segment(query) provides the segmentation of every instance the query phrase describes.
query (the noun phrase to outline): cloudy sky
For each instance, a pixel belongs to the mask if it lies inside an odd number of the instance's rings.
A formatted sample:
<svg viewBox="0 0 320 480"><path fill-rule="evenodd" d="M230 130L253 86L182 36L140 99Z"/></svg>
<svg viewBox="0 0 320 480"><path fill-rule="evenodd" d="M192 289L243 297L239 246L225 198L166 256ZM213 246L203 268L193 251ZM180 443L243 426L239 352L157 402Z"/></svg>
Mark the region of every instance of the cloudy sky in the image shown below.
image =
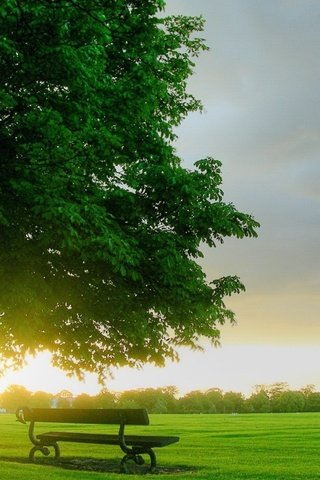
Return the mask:
<svg viewBox="0 0 320 480"><path fill-rule="evenodd" d="M116 389L175 384L183 391L216 386L246 392L255 384L288 381L294 389L313 382L320 389L320 132L320 1L313 0L167 0L167 14L204 15L207 29L202 34L210 48L197 62L195 73L190 82L190 91L203 101L205 114L192 114L178 129L177 150L189 168L194 161L209 155L223 162L223 187L226 201L231 201L241 210L254 215L261 225L258 239L228 240L215 250L205 250L203 265L209 280L225 275L239 275L247 289L246 293L231 298L227 304L237 313L238 326L222 328L222 347L217 350L207 347L204 353L181 352L181 363L160 370L149 367L138 373L124 369L117 373L109 388ZM63 387L81 391L94 390L94 380L89 378L86 385L65 382L61 375L56 383ZM42 386L47 376L47 365L42 376ZM19 381L19 377L10 377L10 381Z"/></svg>
<svg viewBox="0 0 320 480"><path fill-rule="evenodd" d="M230 240L214 251L207 252L204 267L209 276L238 273L247 287L247 293L229 302L238 313L239 327L225 333L226 341L234 343L243 342L282 344L319 345L320 339L320 184L320 93L319 89L320 81L320 1L314 0L200 0L196 2L169 0L168 5L173 13L180 11L190 14L202 13L208 22L204 34L211 51L200 59L190 86L191 90L202 98L206 111L205 115L193 115L180 127L178 150L188 163L208 154L222 160L225 197L239 208L254 215L262 224L258 240Z"/></svg>
<svg viewBox="0 0 320 480"><path fill-rule="evenodd" d="M205 249L203 265L209 280L225 275L238 274L246 286L246 293L231 298L227 304L236 312L238 326L222 328L222 347L217 350L207 347L205 353L182 352L180 364L157 371L156 378L161 384L178 384L182 390L219 386L225 390L232 389L248 393L255 384L286 381L295 389L312 382L320 389L320 98L320 1L314 0L167 0L167 14L204 15L207 27L202 35L211 49L197 61L195 73L190 82L190 89L204 104L205 114L191 114L178 131L177 149L187 166L208 154L222 161L223 185L226 200L234 203L239 209L252 214L261 224L258 239L230 239L214 250ZM155 382L154 371L149 368L135 380L142 387L144 382ZM130 378L129 371L118 374L118 385Z"/></svg>
<svg viewBox="0 0 320 480"><path fill-rule="evenodd" d="M237 314L238 327L223 330L222 342L231 357L230 347L247 346L248 372L249 377L249 357L257 358L261 364L261 382L271 380L266 365L290 358L284 371L274 371L272 378L277 382L277 374L297 383L307 380L320 386L320 240L320 55L320 2L316 0L201 0L195 2L184 0L168 0L167 13L203 14L206 20L205 38L211 50L197 61L196 72L190 83L190 88L204 103L206 114L190 116L179 129L178 150L188 165L208 154L222 160L225 198L244 211L251 213L261 222L259 238L254 240L230 240L213 251L207 251L203 265L210 279L227 274L238 274L246 285L247 292L231 299L229 304ZM253 356L248 352L256 346L260 346Z"/></svg>

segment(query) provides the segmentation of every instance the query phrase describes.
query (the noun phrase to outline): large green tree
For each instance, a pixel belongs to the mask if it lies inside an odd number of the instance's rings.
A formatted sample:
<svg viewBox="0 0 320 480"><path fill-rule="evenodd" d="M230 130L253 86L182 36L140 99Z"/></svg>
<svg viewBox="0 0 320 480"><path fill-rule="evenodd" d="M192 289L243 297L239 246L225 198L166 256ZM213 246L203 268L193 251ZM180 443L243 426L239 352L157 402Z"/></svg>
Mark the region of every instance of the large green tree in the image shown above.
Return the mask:
<svg viewBox="0 0 320 480"><path fill-rule="evenodd" d="M201 103L186 91L187 80L194 66L194 57L207 48L196 34L204 28L202 17L163 17L164 0L2 0L0 4L0 163L0 356L3 367L21 365L26 354L48 349L52 352L55 364L80 377L85 370L97 372L101 377L109 366L140 365L148 361L162 365L166 358L176 358L176 347L183 345L197 347L202 336L218 342L220 325L227 321L234 322L234 314L225 306L224 297L244 288L237 277L220 278L209 283L197 261L202 243L212 246L229 236L255 236L258 224L251 216L222 201L220 162L211 158L196 161L193 169L185 169L173 146L174 130L189 112L201 109Z"/></svg>

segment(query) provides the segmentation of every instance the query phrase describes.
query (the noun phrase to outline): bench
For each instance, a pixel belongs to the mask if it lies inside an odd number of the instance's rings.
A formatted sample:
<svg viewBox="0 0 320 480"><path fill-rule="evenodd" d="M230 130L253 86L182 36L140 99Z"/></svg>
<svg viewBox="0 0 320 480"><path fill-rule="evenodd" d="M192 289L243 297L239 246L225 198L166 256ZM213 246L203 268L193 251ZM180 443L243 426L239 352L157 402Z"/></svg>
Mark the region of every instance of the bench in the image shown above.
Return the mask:
<svg viewBox="0 0 320 480"><path fill-rule="evenodd" d="M156 468L156 456L153 449L166 446L179 441L179 437L171 436L125 435L125 425L149 425L149 417L146 409L76 409L72 408L66 409L35 408L21 407L16 412L17 420L22 423L30 422L29 429L29 438L33 445L29 454L29 461L35 462L35 453L39 451L46 456L50 454L49 448L54 448L55 460L60 458L60 450L58 442L72 442L111 445L118 445L125 454L120 463L120 472L128 473L127 462L132 461L139 465L144 464L143 453L150 456L150 472L154 472ZM34 430L36 422L47 423L45 422L75 424L111 424L120 426L117 434L92 433L83 433L68 431L51 431L35 435Z"/></svg>

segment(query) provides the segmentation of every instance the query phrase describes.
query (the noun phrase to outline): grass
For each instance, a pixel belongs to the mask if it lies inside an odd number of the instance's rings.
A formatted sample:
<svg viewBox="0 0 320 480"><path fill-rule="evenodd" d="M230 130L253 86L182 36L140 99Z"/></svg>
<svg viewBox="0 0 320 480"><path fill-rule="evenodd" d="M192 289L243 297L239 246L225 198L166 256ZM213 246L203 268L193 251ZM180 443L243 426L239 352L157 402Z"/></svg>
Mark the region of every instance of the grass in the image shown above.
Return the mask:
<svg viewBox="0 0 320 480"><path fill-rule="evenodd" d="M156 450L159 467L159 474L148 474L148 479L171 480L251 480L320 480L320 414L305 414L189 415L151 415L151 425L147 427L127 427L131 433L144 433L164 435L180 435L180 443ZM67 464L53 465L41 459L38 465L30 464L27 460L30 444L27 433L27 426L15 422L15 415L4 414L0 416L0 460L1 480L61 480L100 480L104 479L119 480L124 478L141 479L141 475L135 474L127 476L118 473L118 464L122 456L121 451L115 446L68 444L61 444L62 459L67 459ZM92 431L92 426L74 425L72 429L82 431ZM94 426L95 431L113 431L112 427ZM94 466L93 460L88 463L88 459L99 459ZM97 471L97 465L101 467L101 471ZM50 431L56 427L50 425ZM38 431L42 428L39 424Z"/></svg>

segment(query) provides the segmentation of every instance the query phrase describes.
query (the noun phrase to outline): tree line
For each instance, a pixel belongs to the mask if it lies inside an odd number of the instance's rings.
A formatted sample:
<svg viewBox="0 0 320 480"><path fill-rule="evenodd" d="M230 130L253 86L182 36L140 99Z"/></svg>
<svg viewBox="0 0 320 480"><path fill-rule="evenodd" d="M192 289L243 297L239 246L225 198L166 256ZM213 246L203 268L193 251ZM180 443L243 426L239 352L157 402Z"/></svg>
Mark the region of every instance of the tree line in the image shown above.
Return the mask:
<svg viewBox="0 0 320 480"><path fill-rule="evenodd" d="M282 382L269 385L259 385L255 386L252 394L246 398L242 393L231 391L225 392L219 388L211 388L205 391L191 391L178 398L178 389L174 386L138 389L119 392L111 392L103 388L96 396L83 393L73 397L71 393L65 390L55 395L43 391L31 392L21 385L10 385L0 396L0 407L9 412L15 411L19 406L26 405L33 407L84 408L146 408L149 413L181 413L196 414L202 413L207 414L224 413L228 414L235 413L253 413L320 412L320 392L316 390L315 385L308 385L298 390L292 390L287 383Z"/></svg>

